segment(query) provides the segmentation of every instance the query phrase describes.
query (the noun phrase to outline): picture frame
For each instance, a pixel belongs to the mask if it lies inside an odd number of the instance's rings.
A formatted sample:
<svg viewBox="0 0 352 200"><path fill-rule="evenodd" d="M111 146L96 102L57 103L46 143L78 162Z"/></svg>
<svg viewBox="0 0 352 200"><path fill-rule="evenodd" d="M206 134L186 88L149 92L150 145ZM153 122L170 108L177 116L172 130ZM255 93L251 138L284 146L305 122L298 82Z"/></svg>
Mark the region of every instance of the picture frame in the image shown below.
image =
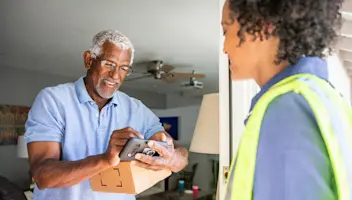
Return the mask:
<svg viewBox="0 0 352 200"><path fill-rule="evenodd" d="M17 139L19 135L23 135L25 132L25 123L27 119L29 110L30 108L26 106L3 105L0 105L0 145L16 145L17 143Z"/></svg>
<svg viewBox="0 0 352 200"><path fill-rule="evenodd" d="M175 116L171 116L173 117L159 117L160 121L160 122L164 128L166 132L170 134L170 135L174 140L178 140L179 138L179 117Z"/></svg>

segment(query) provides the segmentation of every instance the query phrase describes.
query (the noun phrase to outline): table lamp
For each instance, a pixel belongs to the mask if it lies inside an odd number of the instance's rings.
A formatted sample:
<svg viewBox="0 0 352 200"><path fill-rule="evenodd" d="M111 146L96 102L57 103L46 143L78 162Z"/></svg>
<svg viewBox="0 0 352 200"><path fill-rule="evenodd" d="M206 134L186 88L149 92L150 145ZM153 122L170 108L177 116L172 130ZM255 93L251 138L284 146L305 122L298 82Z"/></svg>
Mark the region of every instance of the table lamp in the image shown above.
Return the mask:
<svg viewBox="0 0 352 200"><path fill-rule="evenodd" d="M26 158L27 160L28 156L27 145L25 139L23 135L19 136L18 135L17 144L17 157L22 158ZM31 181L29 188L31 190L33 190L34 186L34 182L31 176L29 177L30 179L30 183Z"/></svg>
<svg viewBox="0 0 352 200"><path fill-rule="evenodd" d="M192 140L189 151L191 152L207 154L219 154L219 93L213 93L211 94L207 94L203 96L203 98L197 120ZM214 180L214 184L215 188L217 187L218 169L218 163L212 160Z"/></svg>
<svg viewBox="0 0 352 200"><path fill-rule="evenodd" d="M25 139L23 135L19 136L18 135L17 144L17 157L22 158L28 158L27 145Z"/></svg>
<svg viewBox="0 0 352 200"><path fill-rule="evenodd" d="M219 154L219 96L217 92L212 94L207 94L203 96L203 98L197 120L192 140L190 147L190 151L192 152L208 154Z"/></svg>

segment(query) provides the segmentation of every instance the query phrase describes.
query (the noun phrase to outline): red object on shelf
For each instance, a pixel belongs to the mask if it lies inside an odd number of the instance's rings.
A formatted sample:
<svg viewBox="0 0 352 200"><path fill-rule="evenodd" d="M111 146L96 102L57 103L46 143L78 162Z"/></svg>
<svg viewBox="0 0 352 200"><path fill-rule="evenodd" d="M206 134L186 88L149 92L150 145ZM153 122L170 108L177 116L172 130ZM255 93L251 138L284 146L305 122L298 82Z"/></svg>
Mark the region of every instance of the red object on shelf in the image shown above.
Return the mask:
<svg viewBox="0 0 352 200"><path fill-rule="evenodd" d="M193 191L193 197L196 198L198 197L198 193L199 189L198 186L195 185L192 187Z"/></svg>

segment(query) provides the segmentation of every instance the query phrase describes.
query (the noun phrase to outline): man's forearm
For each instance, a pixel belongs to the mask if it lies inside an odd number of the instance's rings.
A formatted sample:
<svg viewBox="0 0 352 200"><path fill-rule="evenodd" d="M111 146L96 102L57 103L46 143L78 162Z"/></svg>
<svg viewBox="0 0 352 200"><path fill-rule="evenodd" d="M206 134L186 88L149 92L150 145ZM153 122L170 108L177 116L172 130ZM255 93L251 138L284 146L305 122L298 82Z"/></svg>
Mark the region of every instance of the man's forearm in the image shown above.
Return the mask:
<svg viewBox="0 0 352 200"><path fill-rule="evenodd" d="M91 156L81 160L77 161L62 161L51 159L47 159L40 163L38 163L37 170L34 172L33 177L37 185L40 189L51 188L69 187L77 184L109 168L110 166L107 160L101 155L97 155L95 156Z"/></svg>

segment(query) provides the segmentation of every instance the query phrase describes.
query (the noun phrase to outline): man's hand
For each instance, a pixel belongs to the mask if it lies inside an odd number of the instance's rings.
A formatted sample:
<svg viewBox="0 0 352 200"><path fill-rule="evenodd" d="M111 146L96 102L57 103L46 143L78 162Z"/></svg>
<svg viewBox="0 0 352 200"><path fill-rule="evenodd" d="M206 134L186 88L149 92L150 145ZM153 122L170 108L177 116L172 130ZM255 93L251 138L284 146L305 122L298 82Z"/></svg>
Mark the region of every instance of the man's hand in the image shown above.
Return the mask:
<svg viewBox="0 0 352 200"><path fill-rule="evenodd" d="M142 154L137 154L135 158L139 161L133 161L133 164L137 166L151 170L158 171L167 168L174 172L177 172L183 169L187 164L188 154L185 149L175 149L172 137L164 133L160 133L160 140L166 142L167 146L161 144L156 141L151 140L147 143L152 149L158 152L160 156L149 156Z"/></svg>
<svg viewBox="0 0 352 200"><path fill-rule="evenodd" d="M139 138L143 139L143 136L132 128L128 127L122 129L113 131L112 135L111 135L108 147L105 153L106 157L108 161L111 166L115 166L119 164L120 161L119 154L122 149L128 140L128 139L133 138Z"/></svg>

